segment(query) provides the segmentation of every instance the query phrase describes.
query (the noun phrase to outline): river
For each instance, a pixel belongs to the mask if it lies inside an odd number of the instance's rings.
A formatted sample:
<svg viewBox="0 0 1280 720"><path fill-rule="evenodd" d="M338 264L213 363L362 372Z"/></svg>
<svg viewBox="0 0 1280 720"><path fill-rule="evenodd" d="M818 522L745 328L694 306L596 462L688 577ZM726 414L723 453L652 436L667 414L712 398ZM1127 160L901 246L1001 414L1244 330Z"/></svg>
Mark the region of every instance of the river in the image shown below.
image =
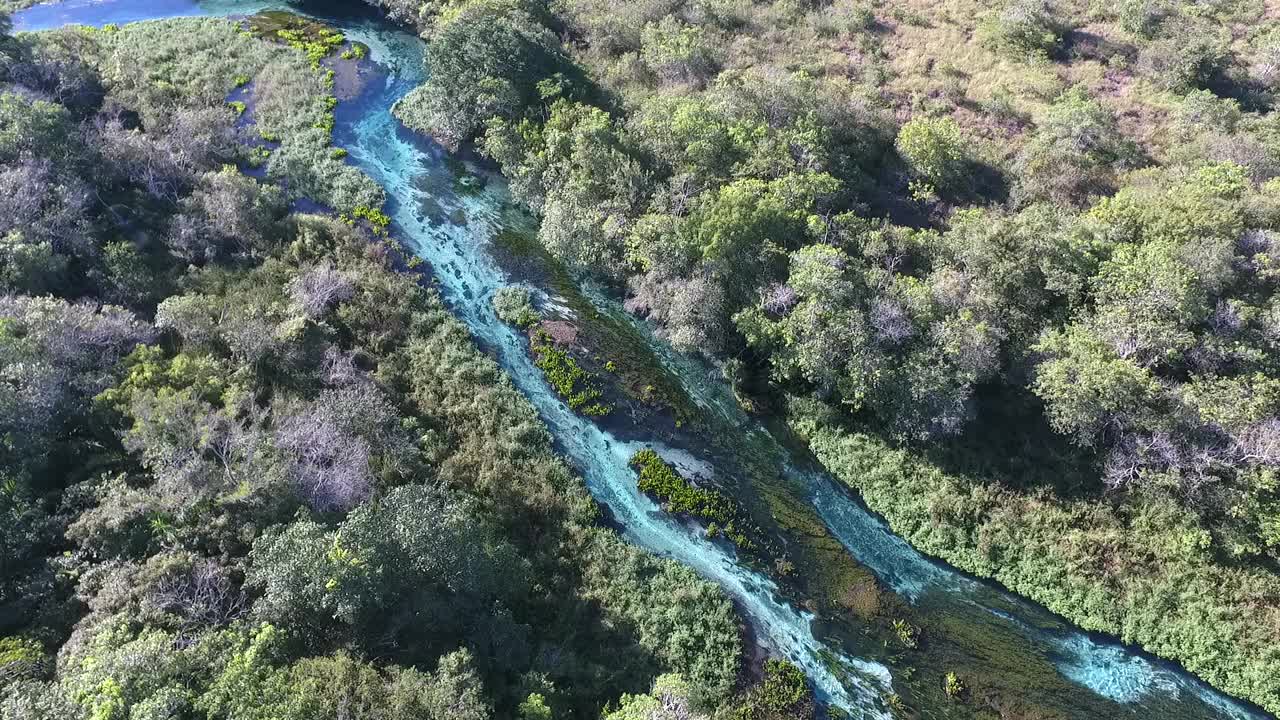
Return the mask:
<svg viewBox="0 0 1280 720"><path fill-rule="evenodd" d="M15 13L15 30L43 30L74 23L94 26L187 15L247 15L267 8L311 13L368 46L379 78L358 97L338 105L334 138L353 162L385 188L395 235L434 268L440 293L484 349L491 353L540 413L563 453L579 468L589 488L628 541L688 565L726 590L764 648L803 667L823 702L856 718L892 718L888 697L902 692L919 717L964 717L973 713L918 689L938 685L939 671L959 661L969 673L1007 673L1017 692L1026 692L1031 706L1069 718L1266 718L1266 713L1221 694L1182 669L1105 638L1081 632L1034 605L918 554L810 460L792 456L760 426L741 413L724 383L709 377L704 367L655 343L655 350L705 412L712 413L778 458L778 472L800 493L847 552L924 617L945 617L961 627L949 656L892 654L825 625L787 599L772 578L743 562L727 543L710 541L696 529L672 519L638 490L628 461L634 450L648 445L675 457L683 448L620 437L570 410L548 386L529 356L524 337L497 319L490 306L492 292L510 282L490 251L490 240L511 220L510 200L498 178L478 193L454 193L454 172L440 147L408 132L389 114L393 102L424 80L423 41L361 9L331 10L324 4L296 7L254 0L68 0Z"/></svg>

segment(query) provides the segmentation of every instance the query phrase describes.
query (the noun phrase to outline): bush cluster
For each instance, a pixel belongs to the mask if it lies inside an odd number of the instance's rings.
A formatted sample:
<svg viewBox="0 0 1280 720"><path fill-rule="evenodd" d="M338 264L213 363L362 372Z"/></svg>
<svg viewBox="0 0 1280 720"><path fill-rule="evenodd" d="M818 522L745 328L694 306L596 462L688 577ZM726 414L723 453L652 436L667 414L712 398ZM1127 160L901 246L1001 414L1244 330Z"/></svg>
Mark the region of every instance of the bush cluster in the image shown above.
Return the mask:
<svg viewBox="0 0 1280 720"><path fill-rule="evenodd" d="M582 368L569 352L559 347L547 332L539 328L533 331L531 338L531 348L535 356L535 362L556 392L566 400L570 408L592 417L603 417L613 410L609 405L600 401L603 393L594 374Z"/></svg>
<svg viewBox="0 0 1280 720"><path fill-rule="evenodd" d="M0 39L5 87L0 100L0 225L0 550L0 718L316 718L340 709L378 718L591 717L617 696L665 672L679 673L712 705L731 695L742 660L739 620L725 594L684 567L640 551L598 525L599 511L581 481L557 454L536 412L416 273L401 272L379 247L388 222L363 175L315 172L342 165L310 125L332 106L328 85L299 49L248 37L233 22L189 19L135 24L108 31L77 29ZM248 84L259 94L252 108L261 129L280 138L278 174L318 198L350 197L346 217L291 214L281 187L241 173L235 163L246 151L225 98L235 86ZM321 167L299 166L313 149L325 158Z"/></svg>
<svg viewBox="0 0 1280 720"><path fill-rule="evenodd" d="M653 450L646 449L634 453L629 463L638 473L638 489L661 500L666 510L674 514L688 516L708 521L708 534L717 533L722 534L738 546L747 549L754 547L754 543L744 531L744 524L739 518L739 512L734 502L721 492L696 487L682 476Z"/></svg>

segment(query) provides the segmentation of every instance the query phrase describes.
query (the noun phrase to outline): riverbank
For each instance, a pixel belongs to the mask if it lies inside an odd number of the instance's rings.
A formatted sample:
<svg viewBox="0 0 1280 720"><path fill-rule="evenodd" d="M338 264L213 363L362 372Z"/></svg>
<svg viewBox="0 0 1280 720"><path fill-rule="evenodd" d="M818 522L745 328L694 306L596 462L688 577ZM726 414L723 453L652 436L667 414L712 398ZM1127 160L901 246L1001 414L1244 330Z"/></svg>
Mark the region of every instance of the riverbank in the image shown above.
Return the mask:
<svg viewBox="0 0 1280 720"><path fill-rule="evenodd" d="M372 717L514 717L531 707L558 717L593 718L624 694L645 692L659 672L678 672L716 702L729 701L740 675L741 622L721 587L604 529L583 481L556 451L538 412L441 300L433 275L407 271L385 249L388 225L367 159L386 145L357 143L338 115L383 121L398 89L383 67L348 68L350 101L341 102L326 60L355 64L358 47L384 47L401 36L366 17L343 15L320 23L277 13L240 20L184 18L0 37L8 83L0 97L8 133L0 148L0 177L42 202L0 208L9 248L30 261L0 272L0 343L7 377L0 406L0 546L0 715L6 718L249 717L310 720L345 707ZM275 136L272 156L294 159L261 182L235 166L263 134ZM303 181L332 183L323 199L374 186L378 205L325 208L302 196ZM70 76L92 91L47 100L41 91ZM333 163L297 163L322 147ZM426 158L410 152L401 179ZM342 30L363 34L364 43L347 43Z"/></svg>
<svg viewBox="0 0 1280 720"><path fill-rule="evenodd" d="M1169 156L1116 120L1106 88L1082 88L1074 71L1101 72L1097 57L1045 55L1029 67L1000 66L1012 78L1038 73L1062 86L1033 99L1005 93L988 120L1027 100L1036 110L990 145L976 141L973 104L936 113L916 105L882 106L888 77L855 77L838 63L798 71L800 58L785 41L763 48L754 39L785 37L822 57L893 57L883 39L918 23L869 9L841 28L825 12L765 2L731 16L634 7L637 33L623 32L592 2L568 2L549 17L477 1L457 15L425 16L442 67L416 95L424 128L478 141L511 179L514 195L541 218L539 243L575 271L627 289L627 302L682 350L722 357L737 379L820 395L842 409L823 421L878 429L930 460L975 437L974 468L1009 467L1004 483L1030 496L1007 511L1044 518L1013 529L1046 535L1009 541L986 568L964 553L995 541L966 536L1000 489L979 480L972 492L904 513L886 512L919 547L987 577L1020 566L1009 587L1093 628L1102 628L1196 667L1213 682L1274 708L1275 592L1275 457L1242 446L1268 436L1276 410L1271 313L1274 286L1270 174L1206 153ZM764 523L792 517L771 458L756 472L752 447L731 447L721 488ZM983 56L997 51L999 23L1038 23L1036 37L1071 36L1046 8L979 21L929 9L933 20L967 38L960 44ZM1210 105L1249 126L1267 123L1269 100L1244 110L1230 97L1190 81L1140 100L1198 117ZM1082 151L1091 165L1076 185L1047 191L1046 167ZM872 506L909 505L935 489L890 477ZM481 35L497 34L521 52L516 66L484 53L462 54ZM930 215L903 219L879 207L870 186L886 188ZM1167 49L1115 17L1105 31L1147 53ZM1072 522L1102 529L1096 539L1052 519L1059 489L1076 503ZM1144 313L1173 286L1186 288L1185 303L1156 320ZM1064 559L1040 562L1040 541L1082 544ZM1033 467L1059 450L1071 472L1027 490L1060 466ZM482 82L512 89L498 105L475 93ZM1161 84L1167 65L1134 66L1136 77ZM1183 599L1176 592L1184 572L1204 594ZM980 406L986 392L1027 413ZM1037 429L1002 444L1007 422ZM1207 26L1238 28L1242 15L1208 18ZM743 422L705 442L708 448L751 427ZM1264 398L1238 412L1228 407L1235 396ZM1099 147L1083 150L1063 138L1097 137ZM1218 249L1214 264L1196 261L1207 242ZM1163 347L1135 356L1135 336ZM824 481L816 479L799 494L808 503ZM934 550L916 528L938 528ZM861 479L845 474L845 487L860 489ZM1131 516L1109 525L1108 512ZM774 558L799 568L810 561ZM1104 493L1104 465L1114 490Z"/></svg>
<svg viewBox="0 0 1280 720"><path fill-rule="evenodd" d="M1197 542L1195 527L1180 526L1169 517L1128 516L1112 506L1062 499L1049 492L1021 493L979 475L959 475L866 433L846 431L799 416L795 425L827 468L851 488L898 533L922 551L976 575L992 579L1085 628L1110 634L1181 664L1222 689L1252 699L1273 712L1280 709L1280 648L1273 630L1280 607L1280 584L1270 574L1218 565Z"/></svg>
<svg viewBox="0 0 1280 720"><path fill-rule="evenodd" d="M538 246L512 259L512 244L505 241L499 251L509 281L531 287L549 300L538 309L560 322L578 316L564 314L566 289L594 305L594 313L615 318L611 337L626 327L634 336L626 345L650 372L660 371L675 381L696 411L693 422L678 426L649 414L617 413L601 421L620 437L636 438L660 432L663 444L696 459L696 482L718 489L737 504L767 534L769 554L738 551L739 559L772 578L792 602L815 613L821 633L858 656L875 658L890 667L895 687L894 707L908 717L946 710L951 717L981 717L983 712L996 712L1003 718L1106 717L1127 713L1126 703L1144 701L1155 672L1146 668L1133 677L1127 672L1093 666L1090 651L1105 655L1115 651L1082 638L1071 641L1086 652L1068 661L1083 669L1075 680L1064 672L1061 657L1070 653L1036 633L1070 633L1056 618L976 587L962 592L981 601L957 602L952 589L922 584L918 591L905 595L854 559L854 553L829 529L829 519L816 513L811 490L785 469L789 463L804 464L805 448L788 449L772 439L786 427L764 431L744 414L734 393L711 369L674 353L599 292L583 294ZM593 323L579 323L574 340L583 363L590 363L592 352L608 354L609 343L593 336ZM1104 675L1088 679L1113 695L1109 698L1082 693L1076 683L1090 672ZM942 680L951 672L967 687L963 697L949 697ZM1026 617L1023 624L1009 622L1010 613ZM1183 708L1185 718L1204 711ZM977 584L957 576L956 585ZM856 499L836 500L856 507Z"/></svg>

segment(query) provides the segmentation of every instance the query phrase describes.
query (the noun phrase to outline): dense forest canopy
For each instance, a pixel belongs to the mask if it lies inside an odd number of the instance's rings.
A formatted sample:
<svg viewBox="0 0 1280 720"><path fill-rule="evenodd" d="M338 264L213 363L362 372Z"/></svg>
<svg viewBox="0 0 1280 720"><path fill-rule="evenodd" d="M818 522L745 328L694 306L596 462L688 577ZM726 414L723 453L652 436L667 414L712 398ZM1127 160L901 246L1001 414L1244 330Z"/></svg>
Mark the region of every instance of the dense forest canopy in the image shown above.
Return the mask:
<svg viewBox="0 0 1280 720"><path fill-rule="evenodd" d="M384 236L381 190L332 147L335 71L366 53L333 30L299 21L278 38L254 29L283 21L277 16L237 21L184 19L0 37L0 221L3 225L0 285L0 713L4 719L317 718L336 709L359 718L632 717L659 700L668 707L715 707L753 717L812 705L812 695L793 665L775 662L757 683L739 683L744 651L739 618L722 592L681 565L640 552L605 528L579 477L552 451L549 433L524 399ZM290 212L291 201L321 199L336 216Z"/></svg>
<svg viewBox="0 0 1280 720"><path fill-rule="evenodd" d="M1181 661L1213 682L1275 710L1280 707L1280 479L1280 294L1280 150L1275 101L1280 40L1274 10L1258 0L1081 2L1040 0L920 2L485 0L430 2L377 0L392 16L417 25L429 39L430 80L396 109L403 121L452 145L468 139L500 165L518 199L540 217L538 236L546 251L581 274L609 284L679 350L712 358L745 393L780 398L823 460L916 544L975 572L994 576L1090 628L1106 630Z"/></svg>

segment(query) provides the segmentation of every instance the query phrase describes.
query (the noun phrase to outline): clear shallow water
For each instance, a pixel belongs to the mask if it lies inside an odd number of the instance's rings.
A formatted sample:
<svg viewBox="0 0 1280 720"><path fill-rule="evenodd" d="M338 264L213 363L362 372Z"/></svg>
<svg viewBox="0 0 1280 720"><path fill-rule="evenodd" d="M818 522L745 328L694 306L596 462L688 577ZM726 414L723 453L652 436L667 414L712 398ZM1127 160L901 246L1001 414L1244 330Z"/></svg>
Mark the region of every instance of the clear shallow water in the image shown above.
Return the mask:
<svg viewBox="0 0 1280 720"><path fill-rule="evenodd" d="M893 688L889 667L877 660L851 657L815 635L813 617L782 600L773 581L740 563L732 550L671 519L637 489L628 460L641 443L623 441L567 408L546 384L529 357L522 337L495 317L488 300L508 281L487 252L487 242L506 222L507 196L497 181L480 194L459 196L452 191L452 176L438 147L403 130L388 112L395 101L424 78L421 41L370 17L325 18L371 48L371 56L387 71L386 78L357 100L339 105L335 138L355 163L385 187L397 236L433 266L441 294L539 411L563 451L579 467L593 495L606 506L628 541L684 563L722 587L734 599L762 646L802 666L824 701L862 718L891 718L883 699ZM1185 672L1111 642L1076 631L1040 609L920 555L847 494L832 478L800 461L785 464L784 472L806 495L832 533L858 561L873 571L886 585L925 608L955 612L962 607L1021 637L1035 652L1049 659L1065 679L1104 702L1105 715L1066 711L1078 717L1209 718L1262 718L1267 716L1222 695ZM17 30L40 30L72 23L93 25L189 15L242 15L288 5L258 0L68 0L64 3L34 7L13 16ZM698 364L655 347L702 407L760 442L776 444L766 431L743 416L724 384L710 378ZM646 443L686 464L698 462L673 448ZM448 220L459 209L466 218L465 225ZM1063 699L1065 708L1082 707Z"/></svg>
<svg viewBox="0 0 1280 720"><path fill-rule="evenodd" d="M1068 680L1119 706L1106 716L1165 718L1231 718L1240 720L1271 717L1263 711L1223 694L1181 668L1101 636L1080 631L1042 608L921 554L890 529L885 521L864 508L841 484L824 471L801 459L783 464L782 473L803 492L834 537L861 563L898 594L938 612L958 613L965 606L979 610L1014 629ZM768 444L783 458L788 454L770 434L741 410L728 385L699 361L679 354L657 341L653 344L667 370L678 376L703 411L716 415L723 423ZM589 288L588 297L620 318L629 319L640 332L650 334L647 327L622 311L616 302Z"/></svg>
<svg viewBox="0 0 1280 720"><path fill-rule="evenodd" d="M79 24L100 27L107 24L122 24L142 20L205 15L215 16L252 14L264 9L288 9L285 3L266 0L208 0L198 3L188 0L63 0L65 1L37 5L14 14L14 29L18 31L50 29L70 24Z"/></svg>
<svg viewBox="0 0 1280 720"><path fill-rule="evenodd" d="M507 279L486 251L486 241L504 225L501 209L506 202L505 192L497 185L476 196L422 195L424 185L438 191L452 180L437 149L403 131L388 112L393 101L423 80L420 62L394 77L359 110L345 109L339 114L337 141L349 150L352 160L388 190L388 214L392 215L401 238L433 265L441 293L483 346L490 350L547 423L561 448L580 469L594 497L606 506L628 541L684 563L725 589L755 630L761 644L803 667L826 701L866 718L891 718L880 698L893 690L888 667L843 655L826 648L812 633L811 616L779 600L773 580L743 568L731 550L678 523L638 490L628 459L642 445L621 440L569 409L543 380L526 349L524 337L496 318L489 301ZM368 37L362 29L348 27L349 36L376 49L386 38ZM460 208L468 219L465 227L445 220ZM408 56L413 50L404 43L396 49ZM658 446L660 452L678 454L676 450ZM834 660L838 673L827 667Z"/></svg>

